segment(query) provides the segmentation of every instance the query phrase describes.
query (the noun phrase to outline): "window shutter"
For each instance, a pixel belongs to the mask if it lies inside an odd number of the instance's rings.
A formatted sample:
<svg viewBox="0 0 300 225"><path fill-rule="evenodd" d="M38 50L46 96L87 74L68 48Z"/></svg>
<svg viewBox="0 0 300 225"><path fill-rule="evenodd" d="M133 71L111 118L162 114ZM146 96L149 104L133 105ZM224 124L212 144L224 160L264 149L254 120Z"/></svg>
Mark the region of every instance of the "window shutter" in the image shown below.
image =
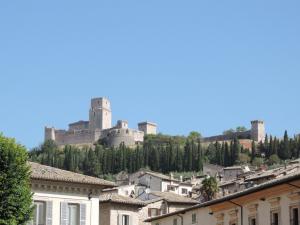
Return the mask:
<svg viewBox="0 0 300 225"><path fill-rule="evenodd" d="M151 217L151 208L148 208L148 217Z"/></svg>
<svg viewBox="0 0 300 225"><path fill-rule="evenodd" d="M52 225L52 208L53 206L52 201L47 201L46 204L46 225Z"/></svg>
<svg viewBox="0 0 300 225"><path fill-rule="evenodd" d="M118 214L117 219L117 225L122 225L122 215Z"/></svg>
<svg viewBox="0 0 300 225"><path fill-rule="evenodd" d="M86 204L80 204L80 225L86 225Z"/></svg>
<svg viewBox="0 0 300 225"><path fill-rule="evenodd" d="M128 217L129 221L129 225L133 225L132 220L133 219L132 216L129 215Z"/></svg>
<svg viewBox="0 0 300 225"><path fill-rule="evenodd" d="M69 216L68 205L69 204L65 202L61 202L61 216L60 214L61 218L60 225L69 225L69 220L68 222Z"/></svg>
<svg viewBox="0 0 300 225"><path fill-rule="evenodd" d="M161 215L161 209L157 209L157 214L158 216Z"/></svg>

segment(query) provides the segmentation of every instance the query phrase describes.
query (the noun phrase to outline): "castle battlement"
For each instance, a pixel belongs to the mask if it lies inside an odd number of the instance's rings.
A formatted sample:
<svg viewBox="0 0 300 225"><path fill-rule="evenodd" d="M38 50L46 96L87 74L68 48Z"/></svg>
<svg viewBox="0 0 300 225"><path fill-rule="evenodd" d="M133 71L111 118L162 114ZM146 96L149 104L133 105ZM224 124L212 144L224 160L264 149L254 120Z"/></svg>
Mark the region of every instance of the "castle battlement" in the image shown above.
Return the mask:
<svg viewBox="0 0 300 225"><path fill-rule="evenodd" d="M58 146L71 145L77 145L81 146L86 145L91 146L100 139L105 139L106 143L110 146L118 146L122 143L128 146L133 146L138 143L143 142L144 138L144 134L149 134L146 132L151 132L151 134L156 134L156 124L152 123L148 125L144 123L144 126L149 127L148 129L141 129L139 124L139 130L129 128L127 120L118 120L116 126L112 127L112 117L111 104L108 98L101 97L91 99L91 106L89 110L89 121L81 120L69 124L68 130L58 129L53 128L55 127L45 127L45 140L51 140L55 141Z"/></svg>

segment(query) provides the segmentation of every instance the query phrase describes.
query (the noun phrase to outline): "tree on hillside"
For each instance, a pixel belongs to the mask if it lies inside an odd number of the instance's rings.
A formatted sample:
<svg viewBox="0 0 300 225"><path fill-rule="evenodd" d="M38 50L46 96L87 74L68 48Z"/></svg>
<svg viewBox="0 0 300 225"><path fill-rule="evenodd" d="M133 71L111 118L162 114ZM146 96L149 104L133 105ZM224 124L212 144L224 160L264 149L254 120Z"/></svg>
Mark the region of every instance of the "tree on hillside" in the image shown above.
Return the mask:
<svg viewBox="0 0 300 225"><path fill-rule="evenodd" d="M284 138L282 143L281 141L280 152L279 150L278 154L280 158L285 160L291 158L291 153L289 139L287 132L286 130L284 133Z"/></svg>
<svg viewBox="0 0 300 225"><path fill-rule="evenodd" d="M247 128L243 126L239 126L236 128L236 132L243 132L247 131Z"/></svg>
<svg viewBox="0 0 300 225"><path fill-rule="evenodd" d="M32 206L32 196L30 188L30 168L27 162L27 153L26 149L22 146L16 143L14 139L6 138L0 134L0 224L7 225L23 225L30 220L33 209Z"/></svg>
<svg viewBox="0 0 300 225"><path fill-rule="evenodd" d="M256 156L256 146L255 141L252 141L251 148L251 164Z"/></svg>
<svg viewBox="0 0 300 225"><path fill-rule="evenodd" d="M188 139L196 141L202 137L200 133L196 131L191 131L188 136Z"/></svg>
<svg viewBox="0 0 300 225"><path fill-rule="evenodd" d="M231 135L236 131L233 129L230 129L223 131L223 135Z"/></svg>
<svg viewBox="0 0 300 225"><path fill-rule="evenodd" d="M232 164L236 164L239 158L239 156L241 152L241 148L239 142L237 138L234 138L234 139L232 143Z"/></svg>
<svg viewBox="0 0 300 225"><path fill-rule="evenodd" d="M211 177L204 179L202 182L202 187L200 188L200 192L203 197L204 201L209 201L215 198L218 191L219 190L217 180L215 177Z"/></svg>

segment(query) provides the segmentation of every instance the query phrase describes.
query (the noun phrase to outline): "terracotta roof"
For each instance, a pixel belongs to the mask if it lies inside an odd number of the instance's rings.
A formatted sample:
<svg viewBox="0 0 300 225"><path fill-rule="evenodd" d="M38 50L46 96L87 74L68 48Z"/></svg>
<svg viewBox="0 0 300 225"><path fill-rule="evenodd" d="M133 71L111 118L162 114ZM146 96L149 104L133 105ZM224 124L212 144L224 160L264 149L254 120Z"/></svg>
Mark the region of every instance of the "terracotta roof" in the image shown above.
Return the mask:
<svg viewBox="0 0 300 225"><path fill-rule="evenodd" d="M157 220L166 217L178 214L181 214L194 209L205 207L217 204L231 200L250 194L273 187L274 186L283 184L291 182L300 179L300 172L290 174L261 184L251 188L246 189L242 191L231 194L221 198L198 204L185 209L180 210L170 213L155 217L151 218L145 220L145 222L149 222Z"/></svg>
<svg viewBox="0 0 300 225"><path fill-rule="evenodd" d="M150 193L151 194L164 199L166 201L172 203L190 204L198 204L199 202L190 198L170 192L161 192L155 191Z"/></svg>
<svg viewBox="0 0 300 225"><path fill-rule="evenodd" d="M280 167L273 169L265 171L263 171L250 175L246 177L245 181L252 181L265 178L274 177L278 177L294 173L299 171L299 165L290 165L286 167Z"/></svg>
<svg viewBox="0 0 300 225"><path fill-rule="evenodd" d="M104 194L100 195L99 200L100 202L105 203L103 202L108 202L122 204L134 205L141 206L145 206L146 204L146 203L140 200L125 196L120 195L115 193L112 193L108 194Z"/></svg>
<svg viewBox="0 0 300 225"><path fill-rule="evenodd" d="M116 186L115 183L98 178L89 176L60 169L48 166L33 162L29 162L29 164L31 168L31 179L40 180L57 181L64 182L77 183L95 185L99 186L112 187Z"/></svg>

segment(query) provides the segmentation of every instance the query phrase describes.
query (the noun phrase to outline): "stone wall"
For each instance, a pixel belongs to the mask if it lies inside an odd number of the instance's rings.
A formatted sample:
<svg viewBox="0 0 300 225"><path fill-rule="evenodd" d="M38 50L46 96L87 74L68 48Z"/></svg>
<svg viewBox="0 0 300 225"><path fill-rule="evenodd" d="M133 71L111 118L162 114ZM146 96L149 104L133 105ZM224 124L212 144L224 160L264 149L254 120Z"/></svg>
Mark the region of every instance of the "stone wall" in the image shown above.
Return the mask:
<svg viewBox="0 0 300 225"><path fill-rule="evenodd" d="M251 130L247 130L249 131L241 132L234 132L230 134L222 135L220 135L208 137L203 138L203 142L209 142L222 141L231 140L235 138L242 139L251 139Z"/></svg>

